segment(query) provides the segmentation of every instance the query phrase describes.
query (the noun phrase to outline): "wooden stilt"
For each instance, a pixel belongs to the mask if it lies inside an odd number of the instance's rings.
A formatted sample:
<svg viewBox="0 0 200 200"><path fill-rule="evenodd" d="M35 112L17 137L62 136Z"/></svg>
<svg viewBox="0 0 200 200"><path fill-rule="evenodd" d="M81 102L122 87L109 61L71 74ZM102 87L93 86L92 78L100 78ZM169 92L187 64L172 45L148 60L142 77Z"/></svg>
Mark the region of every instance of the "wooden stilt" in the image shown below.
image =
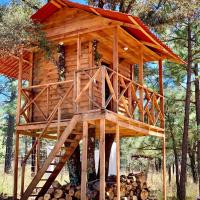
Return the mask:
<svg viewBox="0 0 200 200"><path fill-rule="evenodd" d="M105 200L105 119L101 119L100 122L100 139L99 148L100 156L99 154L100 158L100 196L99 200Z"/></svg>
<svg viewBox="0 0 200 200"><path fill-rule="evenodd" d="M120 135L119 130L119 126L117 123L116 128L116 167L117 183L117 200L120 200Z"/></svg>
<svg viewBox="0 0 200 200"><path fill-rule="evenodd" d="M88 141L88 123L89 122L85 121L83 123L83 144L82 161L82 165L81 182L81 200L86 200L87 198L86 192L87 190L87 157Z"/></svg>
<svg viewBox="0 0 200 200"><path fill-rule="evenodd" d="M13 199L15 200L17 199L17 195L18 181L18 164L19 148L19 134L16 130L15 141L15 149L14 164L14 184L13 195Z"/></svg>
<svg viewBox="0 0 200 200"><path fill-rule="evenodd" d="M162 165L163 179L163 200L167 200L166 191L166 145L165 136L163 137L162 154L163 158Z"/></svg>

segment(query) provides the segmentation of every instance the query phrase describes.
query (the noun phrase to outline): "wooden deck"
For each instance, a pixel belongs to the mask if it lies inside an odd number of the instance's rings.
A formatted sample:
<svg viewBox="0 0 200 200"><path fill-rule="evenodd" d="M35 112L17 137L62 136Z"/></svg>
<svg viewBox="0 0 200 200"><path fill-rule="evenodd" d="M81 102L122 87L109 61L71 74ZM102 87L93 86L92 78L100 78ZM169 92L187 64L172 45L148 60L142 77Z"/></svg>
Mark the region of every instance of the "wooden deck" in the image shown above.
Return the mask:
<svg viewBox="0 0 200 200"><path fill-rule="evenodd" d="M75 114L76 115L80 115L81 119L82 122L84 121L88 121L90 127L96 128L96 134L99 135L100 130L99 125L99 121L100 119L104 119L106 120L105 131L106 134L116 133L116 129L115 127L117 123L119 125L120 133L120 137L130 137L149 136L164 137L164 129L159 127L147 124L116 113L108 110L96 110L90 112ZM39 123L30 123L22 124L17 126L17 130L20 134L24 135L28 135L38 137L41 130L45 128L46 124L46 122L41 122ZM65 119L60 122L60 123L55 120L50 123L48 130L44 136L43 135L44 138L53 139L57 139L57 128L59 123L62 132L68 125L71 119ZM82 128L82 123L78 123L80 124L76 127L77 131L81 132Z"/></svg>

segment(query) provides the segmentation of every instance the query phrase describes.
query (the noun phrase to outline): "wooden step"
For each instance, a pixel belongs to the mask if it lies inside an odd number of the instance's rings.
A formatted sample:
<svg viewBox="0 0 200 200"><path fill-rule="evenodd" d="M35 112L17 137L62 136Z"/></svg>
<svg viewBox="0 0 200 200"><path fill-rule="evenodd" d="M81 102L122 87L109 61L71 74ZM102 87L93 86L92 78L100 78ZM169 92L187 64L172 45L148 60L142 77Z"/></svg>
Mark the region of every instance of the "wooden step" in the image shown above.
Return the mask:
<svg viewBox="0 0 200 200"><path fill-rule="evenodd" d="M45 173L52 173L54 171L45 171Z"/></svg>

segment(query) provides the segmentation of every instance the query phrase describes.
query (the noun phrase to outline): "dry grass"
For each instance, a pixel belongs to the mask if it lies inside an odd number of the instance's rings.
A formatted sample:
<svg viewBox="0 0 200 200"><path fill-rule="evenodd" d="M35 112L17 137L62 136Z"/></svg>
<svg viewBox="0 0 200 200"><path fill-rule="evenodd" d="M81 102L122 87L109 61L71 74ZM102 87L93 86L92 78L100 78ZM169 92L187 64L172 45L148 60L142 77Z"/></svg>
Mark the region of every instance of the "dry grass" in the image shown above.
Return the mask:
<svg viewBox="0 0 200 200"><path fill-rule="evenodd" d="M8 195L12 195L13 189L13 174L7 174L3 173L3 165L0 165L0 193L7 193ZM150 186L151 190L156 190L159 196L159 199L162 200L162 177L161 173L152 172L154 173L149 173L148 178L148 185ZM198 186L193 183L191 178L188 178L187 187L187 200L195 200L197 196L198 192ZM167 195L169 200L176 200L176 198L174 198L176 191L175 177L173 175L171 185L167 184ZM63 184L69 179L68 175L65 170L61 172L58 178L59 181ZM30 182L32 179L30 171L30 167L28 168L26 172L26 181L25 185L27 186ZM21 179L21 170L19 170L19 182ZM19 186L18 190L20 193L20 183Z"/></svg>

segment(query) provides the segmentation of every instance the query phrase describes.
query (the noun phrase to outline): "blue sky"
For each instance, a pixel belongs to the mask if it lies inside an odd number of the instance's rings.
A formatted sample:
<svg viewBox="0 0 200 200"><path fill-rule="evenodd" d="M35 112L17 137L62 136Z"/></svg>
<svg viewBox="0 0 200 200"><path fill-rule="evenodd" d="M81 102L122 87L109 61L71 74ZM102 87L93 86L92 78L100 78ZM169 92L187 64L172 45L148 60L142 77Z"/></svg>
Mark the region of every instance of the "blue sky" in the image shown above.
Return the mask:
<svg viewBox="0 0 200 200"><path fill-rule="evenodd" d="M8 3L9 3L10 0L0 0L0 5L4 5ZM84 4L85 2L86 4L86 0L72 0L72 1Z"/></svg>

